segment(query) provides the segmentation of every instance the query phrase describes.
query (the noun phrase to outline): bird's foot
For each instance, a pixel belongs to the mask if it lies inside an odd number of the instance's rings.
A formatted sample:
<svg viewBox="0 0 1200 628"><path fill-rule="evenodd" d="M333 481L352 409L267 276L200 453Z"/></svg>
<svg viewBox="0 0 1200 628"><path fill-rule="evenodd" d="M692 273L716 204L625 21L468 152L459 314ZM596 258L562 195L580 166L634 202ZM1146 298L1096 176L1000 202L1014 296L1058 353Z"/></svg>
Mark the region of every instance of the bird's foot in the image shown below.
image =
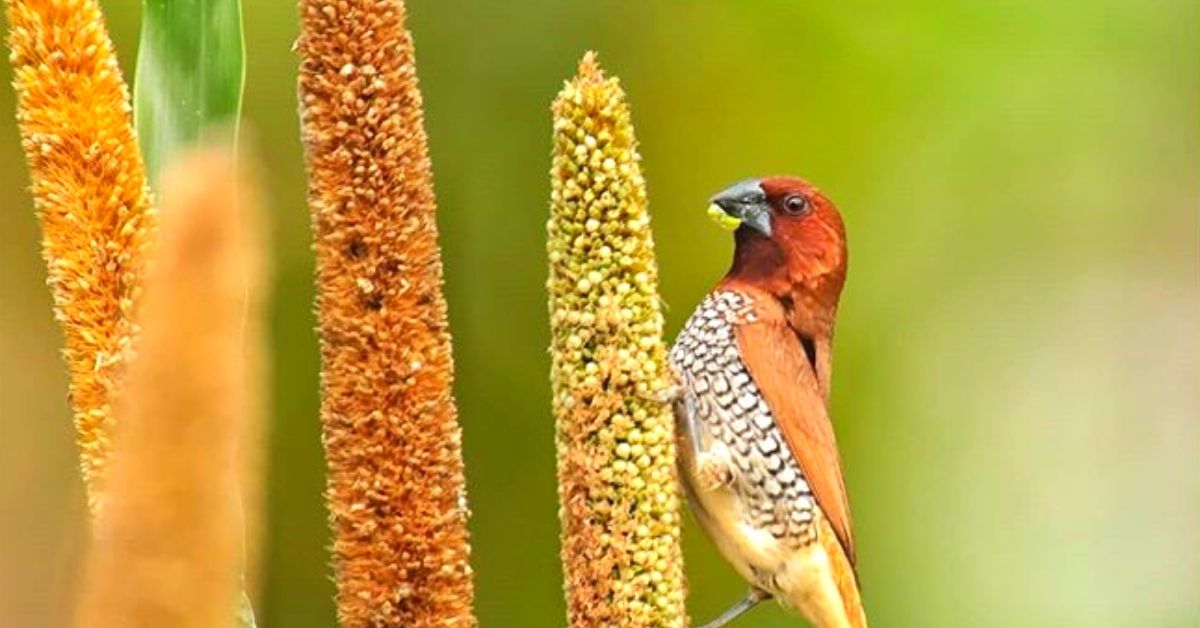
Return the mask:
<svg viewBox="0 0 1200 628"><path fill-rule="evenodd" d="M671 405L681 400L684 396L684 389L681 378L674 368L670 368L669 380L666 386L657 390L652 391L640 396L650 401L656 403Z"/></svg>
<svg viewBox="0 0 1200 628"><path fill-rule="evenodd" d="M663 388L649 393L644 396L647 400L657 403L670 405L678 401L683 397L684 391L683 387L677 383L673 383Z"/></svg>
<svg viewBox="0 0 1200 628"><path fill-rule="evenodd" d="M701 628L720 628L732 622L732 621L750 610L760 602L770 598L771 594L756 588L751 588L747 595L732 606L715 619L698 627Z"/></svg>

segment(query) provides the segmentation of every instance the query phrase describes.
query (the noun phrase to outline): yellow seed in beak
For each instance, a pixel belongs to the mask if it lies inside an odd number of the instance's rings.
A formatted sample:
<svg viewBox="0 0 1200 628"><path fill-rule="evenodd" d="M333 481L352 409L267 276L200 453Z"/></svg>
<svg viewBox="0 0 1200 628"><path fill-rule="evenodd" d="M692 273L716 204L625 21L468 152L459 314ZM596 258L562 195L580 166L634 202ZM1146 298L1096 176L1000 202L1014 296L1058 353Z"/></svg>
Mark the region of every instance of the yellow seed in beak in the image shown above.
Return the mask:
<svg viewBox="0 0 1200 628"><path fill-rule="evenodd" d="M709 205L706 212L710 218L716 222L721 227L729 231L736 230L742 223L741 219L735 217L728 214L715 203Z"/></svg>

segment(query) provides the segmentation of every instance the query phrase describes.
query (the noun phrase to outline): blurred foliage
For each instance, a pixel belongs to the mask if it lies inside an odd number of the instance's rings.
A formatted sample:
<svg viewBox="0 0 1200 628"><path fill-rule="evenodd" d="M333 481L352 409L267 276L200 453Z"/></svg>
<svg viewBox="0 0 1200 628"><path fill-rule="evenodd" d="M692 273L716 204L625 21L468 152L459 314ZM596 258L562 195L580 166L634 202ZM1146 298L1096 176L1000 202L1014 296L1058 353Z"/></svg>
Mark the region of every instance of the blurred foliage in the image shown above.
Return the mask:
<svg viewBox="0 0 1200 628"><path fill-rule="evenodd" d="M560 626L563 620L544 290L551 100L585 48L595 48L629 93L644 160L670 335L729 262L730 238L702 215L708 195L737 179L770 172L800 173L826 188L847 215L852 261L838 329L834 412L853 504L866 603L878 626L1193 626L1200 613L1200 436L1197 214L1200 82L1196 4L1187 0L981 3L929 0L905 4L605 0L596 2L410 2L438 192L471 505L478 613L483 626ZM286 1L246 5L247 118L262 144L275 222L275 410L260 626L330 626L333 612L319 438L311 258L295 97L295 8ZM58 351L8 89L0 105L0 443L0 625L62 625L78 563L84 513ZM744 592L744 586L692 524L684 540L693 617L708 618ZM127 71L132 68L138 18L133 6L109 2L110 23ZM796 621L774 607L753 611L746 626L791 626Z"/></svg>
<svg viewBox="0 0 1200 628"><path fill-rule="evenodd" d="M217 132L230 133L229 142L236 142L236 127L242 104L245 70L245 58L240 0L221 0L214 2L199 0L145 0L135 72L134 103L138 139L151 183L156 186L158 175L179 151L199 144L203 136L221 125L230 126ZM243 592L238 605L238 626L253 627L256 620L251 604Z"/></svg>
<svg viewBox="0 0 1200 628"><path fill-rule="evenodd" d="M151 183L155 185L162 169L180 149L196 145L206 131L220 125L228 125L230 134L234 132L242 103L245 72L245 60L240 0L145 0L137 58L134 103L136 128Z"/></svg>

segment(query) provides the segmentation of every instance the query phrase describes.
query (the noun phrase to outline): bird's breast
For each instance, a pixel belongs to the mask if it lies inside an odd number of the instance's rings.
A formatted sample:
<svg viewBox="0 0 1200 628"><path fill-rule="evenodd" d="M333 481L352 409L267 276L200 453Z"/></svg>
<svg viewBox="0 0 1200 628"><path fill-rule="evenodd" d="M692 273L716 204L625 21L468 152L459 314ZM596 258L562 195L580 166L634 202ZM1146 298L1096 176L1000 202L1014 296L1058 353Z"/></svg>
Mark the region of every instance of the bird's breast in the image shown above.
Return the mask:
<svg viewBox="0 0 1200 628"><path fill-rule="evenodd" d="M684 398L676 404L681 475L697 518L729 561L750 581L774 593L772 581L793 553L816 542L815 519L820 513L808 483L777 426L769 408L740 357L733 326L753 315L747 298L736 291L721 291L707 297L685 326L671 352L670 360L680 379ZM726 480L713 486L711 469L701 470L700 466L717 464Z"/></svg>

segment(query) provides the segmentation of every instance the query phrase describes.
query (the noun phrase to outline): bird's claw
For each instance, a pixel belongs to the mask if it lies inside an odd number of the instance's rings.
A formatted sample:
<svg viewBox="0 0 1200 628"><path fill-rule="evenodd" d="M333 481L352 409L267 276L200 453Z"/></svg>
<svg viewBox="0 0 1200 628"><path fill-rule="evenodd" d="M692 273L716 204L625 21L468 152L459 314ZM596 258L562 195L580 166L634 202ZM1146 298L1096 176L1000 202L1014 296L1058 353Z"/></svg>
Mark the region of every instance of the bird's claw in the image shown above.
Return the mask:
<svg viewBox="0 0 1200 628"><path fill-rule="evenodd" d="M681 400L684 396L684 389L681 378L673 369L670 369L669 382L665 387L647 393L641 396L646 399L655 403L671 405Z"/></svg>
<svg viewBox="0 0 1200 628"><path fill-rule="evenodd" d="M673 404L681 399L683 395L683 386L673 383L659 390L648 392L644 398L655 403L669 405Z"/></svg>

